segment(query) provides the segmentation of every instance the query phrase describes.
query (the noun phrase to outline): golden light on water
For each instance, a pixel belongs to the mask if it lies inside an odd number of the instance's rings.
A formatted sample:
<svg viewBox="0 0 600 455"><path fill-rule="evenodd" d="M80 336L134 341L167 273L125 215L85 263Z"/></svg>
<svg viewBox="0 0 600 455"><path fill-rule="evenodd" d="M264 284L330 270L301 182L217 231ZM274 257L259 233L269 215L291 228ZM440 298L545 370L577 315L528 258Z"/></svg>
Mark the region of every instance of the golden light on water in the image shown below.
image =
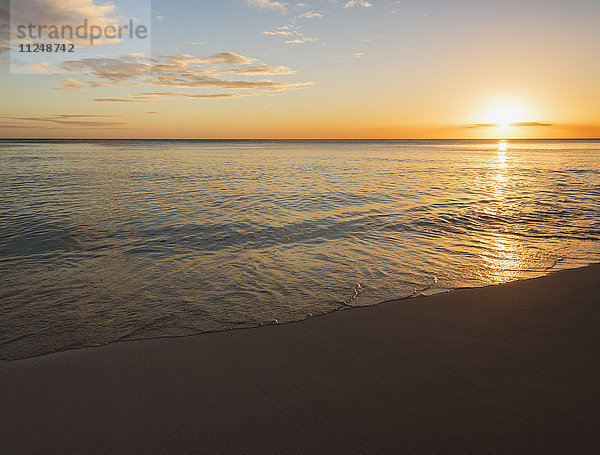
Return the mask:
<svg viewBox="0 0 600 455"><path fill-rule="evenodd" d="M507 157L508 145L506 141L500 141L497 146L498 150L494 166L496 171L491 182L491 188L492 194L499 205L494 206L494 214L498 215L502 212L504 207L502 206L503 202L506 197L506 185L508 181L508 168Z"/></svg>
<svg viewBox="0 0 600 455"><path fill-rule="evenodd" d="M499 170L506 170L506 165L508 146L507 142L503 141L501 141L498 145L498 151L497 158L498 162Z"/></svg>
<svg viewBox="0 0 600 455"><path fill-rule="evenodd" d="M493 236L489 240L488 247L491 254L485 255L485 264L488 271L488 275L494 283L502 283L512 281L518 278L520 270L526 267L526 263L524 253L522 246L513 236L501 233L491 235Z"/></svg>
<svg viewBox="0 0 600 455"><path fill-rule="evenodd" d="M484 273L493 283L504 283L518 278L519 271L526 266L527 256L523 246L514 235L501 232L489 232L483 238L486 245L486 252L482 254ZM504 217L509 209L507 202L510 179L510 169L507 153L509 149L507 141L499 141L497 145L497 153L492 166L496 169L490 184L491 194L495 200L488 215L498 217Z"/></svg>

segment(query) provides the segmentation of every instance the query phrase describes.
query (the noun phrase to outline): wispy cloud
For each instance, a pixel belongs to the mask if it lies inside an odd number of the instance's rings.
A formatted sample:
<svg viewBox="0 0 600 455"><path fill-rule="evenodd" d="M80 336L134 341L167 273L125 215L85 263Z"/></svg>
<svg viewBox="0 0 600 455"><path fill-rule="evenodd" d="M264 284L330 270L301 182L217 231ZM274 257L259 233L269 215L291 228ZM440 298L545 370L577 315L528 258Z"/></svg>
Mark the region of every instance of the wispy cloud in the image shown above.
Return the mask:
<svg viewBox="0 0 600 455"><path fill-rule="evenodd" d="M88 120L84 120L90 118L112 118L120 116L89 114L80 115L72 114L66 114L64 115L57 115L42 117L0 117L1 119L14 120L22 122L33 122L50 123L62 125L90 127L108 127L126 125L126 122Z"/></svg>
<svg viewBox="0 0 600 455"><path fill-rule="evenodd" d="M246 0L246 4L252 7L263 9L267 9L278 12L282 14L287 13L288 9L288 4L277 1L269 0Z"/></svg>
<svg viewBox="0 0 600 455"><path fill-rule="evenodd" d="M307 37L303 37L301 38L293 39L285 41L285 44L289 44L296 45L319 41L318 40L317 38Z"/></svg>
<svg viewBox="0 0 600 455"><path fill-rule="evenodd" d="M351 0L346 3L345 2L344 8L349 8L356 7L356 6L368 8L374 6L370 2L363 0Z"/></svg>
<svg viewBox="0 0 600 455"><path fill-rule="evenodd" d="M290 75L297 74L297 71L290 70L290 69L284 66L280 66L272 67L264 65L260 65L262 66L257 66L241 68L235 68L221 71L215 70L215 73L221 74L260 75Z"/></svg>
<svg viewBox="0 0 600 455"><path fill-rule="evenodd" d="M266 30L261 32L262 34L270 36L279 36L284 38L284 44L291 44L295 45L309 43L318 41L318 38L312 37L305 37L301 31L299 26L296 21L296 18L291 21L286 25L280 26L273 30ZM303 17L301 14L298 18Z"/></svg>
<svg viewBox="0 0 600 455"><path fill-rule="evenodd" d="M120 58L106 58L102 57L81 59L81 60L66 61L61 64L62 69L68 72L88 72L94 76L101 79L118 80L128 79L139 76L149 74L152 66L150 61L141 61L134 57L130 56L124 56Z"/></svg>
<svg viewBox="0 0 600 455"><path fill-rule="evenodd" d="M203 42L188 42L177 48L176 50L179 51L187 47L194 46L204 45L207 43Z"/></svg>
<svg viewBox="0 0 600 455"><path fill-rule="evenodd" d="M66 25L80 24L85 20L89 23L103 28L110 24L114 24L118 18L117 8L114 2L94 2L94 0L20 0L12 5L10 21L14 24L51 24L59 27ZM89 45L89 38L80 39L75 35L72 40L80 46ZM111 43L117 43L120 41L115 39Z"/></svg>
<svg viewBox="0 0 600 455"><path fill-rule="evenodd" d="M224 52L204 57L197 57L185 54L149 57L135 54L129 54L116 58L90 58L63 62L62 66L65 71L75 71L89 75L85 82L73 79L63 79L60 89L82 91L84 87L91 88L117 86L144 86L210 89L218 92L202 94L172 92L145 92L123 97L122 96L95 98L95 102L146 102L174 96L180 97L209 99L232 98L251 95L256 96L269 93L300 89L312 85L312 82L286 82L267 79L256 80L256 76L284 76L297 74L286 66L271 66L260 63L255 59L231 52ZM232 75L239 76L233 79Z"/></svg>
<svg viewBox="0 0 600 455"><path fill-rule="evenodd" d="M320 19L324 17L323 13L321 12L314 11L311 11L300 14L297 18L299 19L306 18L304 19L318 18Z"/></svg>
<svg viewBox="0 0 600 455"><path fill-rule="evenodd" d="M98 114L58 114L49 116L27 117L11 117L5 116L0 118L9 122L0 123L0 129L28 129L32 128L39 129L84 129L88 128L109 129L126 129L130 128L127 118L148 115L169 115L173 112L151 111L146 111L120 115ZM114 119L108 121L102 119Z"/></svg>
<svg viewBox="0 0 600 455"><path fill-rule="evenodd" d="M61 87L56 88L59 90L68 90L72 91L81 92L84 90L85 84L82 82L72 79L65 79L61 81Z"/></svg>
<svg viewBox="0 0 600 455"><path fill-rule="evenodd" d="M464 126L467 128L480 128L503 127L551 127L556 125L551 123L539 122L517 122L506 125L503 125L495 123L478 123Z"/></svg>
<svg viewBox="0 0 600 455"><path fill-rule="evenodd" d="M94 99L95 102L102 103L145 103L159 100L172 98L193 99L224 99L239 98L243 96L249 96L250 94L229 93L207 94L193 94L181 92L141 92L143 93L132 94L125 98L100 98Z"/></svg>
<svg viewBox="0 0 600 455"><path fill-rule="evenodd" d="M212 63L220 63L235 64L246 65L254 62L256 59L245 57L241 55L235 53L229 52L223 52L225 53L220 53L207 57L200 59L199 62Z"/></svg>
<svg viewBox="0 0 600 455"><path fill-rule="evenodd" d="M278 36L299 36L300 34L296 26L288 25L278 27L274 30L268 31L262 31L261 33L265 35Z"/></svg>

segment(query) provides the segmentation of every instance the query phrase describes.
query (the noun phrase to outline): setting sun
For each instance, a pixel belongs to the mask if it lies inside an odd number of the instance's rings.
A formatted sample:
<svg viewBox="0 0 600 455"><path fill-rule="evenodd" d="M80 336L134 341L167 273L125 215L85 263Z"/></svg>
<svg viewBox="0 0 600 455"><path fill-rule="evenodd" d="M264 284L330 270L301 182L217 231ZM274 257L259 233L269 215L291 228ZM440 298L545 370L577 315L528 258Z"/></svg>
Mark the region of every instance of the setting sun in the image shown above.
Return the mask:
<svg viewBox="0 0 600 455"><path fill-rule="evenodd" d="M495 126L506 127L531 120L529 117L530 113L528 108L522 104L522 103L510 100L505 100L491 104L485 111L482 117L483 123L495 125Z"/></svg>

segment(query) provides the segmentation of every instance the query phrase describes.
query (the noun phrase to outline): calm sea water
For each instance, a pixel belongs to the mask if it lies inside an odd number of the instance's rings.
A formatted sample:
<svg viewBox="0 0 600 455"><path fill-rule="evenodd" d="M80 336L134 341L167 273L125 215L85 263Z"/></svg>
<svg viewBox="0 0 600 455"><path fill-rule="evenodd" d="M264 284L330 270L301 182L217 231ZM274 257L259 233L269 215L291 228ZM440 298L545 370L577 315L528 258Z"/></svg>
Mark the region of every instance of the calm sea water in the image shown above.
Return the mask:
<svg viewBox="0 0 600 455"><path fill-rule="evenodd" d="M18 358L78 347L150 337L175 336L296 320L350 306L359 306L467 286L480 286L542 275L552 270L600 261L600 141L469 142L463 141L300 142L82 141L76 142L0 142L0 358Z"/></svg>

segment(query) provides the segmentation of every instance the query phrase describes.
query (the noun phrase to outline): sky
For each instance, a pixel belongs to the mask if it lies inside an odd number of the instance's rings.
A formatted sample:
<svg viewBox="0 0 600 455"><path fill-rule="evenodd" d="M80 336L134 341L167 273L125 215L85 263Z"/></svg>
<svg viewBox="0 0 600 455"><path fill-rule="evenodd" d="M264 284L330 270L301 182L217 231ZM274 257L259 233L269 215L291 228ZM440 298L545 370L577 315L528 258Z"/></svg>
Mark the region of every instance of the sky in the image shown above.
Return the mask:
<svg viewBox="0 0 600 455"><path fill-rule="evenodd" d="M14 0L9 21L9 1L0 0L0 81L2 93L0 108L0 137L47 138L578 138L600 137L600 34L596 28L600 12L599 0L305 0L301 2L264 0L113 0ZM79 23L84 17L103 26L133 18L137 24L147 24L151 34L146 40L103 40L91 45L84 40L74 40L75 52L25 55L8 39L18 21L52 24Z"/></svg>

